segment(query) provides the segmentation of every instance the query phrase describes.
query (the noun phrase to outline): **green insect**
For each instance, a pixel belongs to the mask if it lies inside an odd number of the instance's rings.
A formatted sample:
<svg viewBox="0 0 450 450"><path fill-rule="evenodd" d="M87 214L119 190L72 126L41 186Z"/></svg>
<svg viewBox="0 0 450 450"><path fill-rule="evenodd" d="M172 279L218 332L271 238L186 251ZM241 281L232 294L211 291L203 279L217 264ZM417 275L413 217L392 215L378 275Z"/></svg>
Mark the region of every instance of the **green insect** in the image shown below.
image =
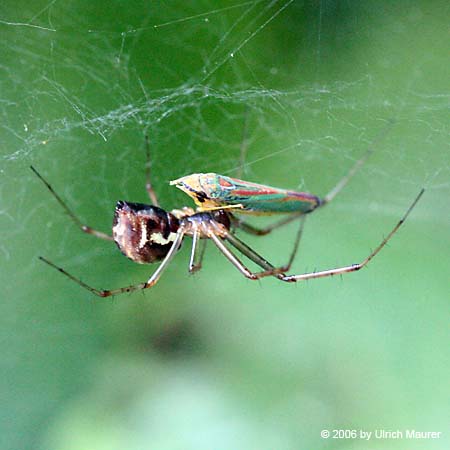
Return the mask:
<svg viewBox="0 0 450 450"><path fill-rule="evenodd" d="M312 211L324 203L319 197L308 193L291 191L241 180L213 173L200 173L186 176L170 182L193 198L200 210L225 209L234 209L238 212L254 215L266 215L296 213L306 214Z"/></svg>

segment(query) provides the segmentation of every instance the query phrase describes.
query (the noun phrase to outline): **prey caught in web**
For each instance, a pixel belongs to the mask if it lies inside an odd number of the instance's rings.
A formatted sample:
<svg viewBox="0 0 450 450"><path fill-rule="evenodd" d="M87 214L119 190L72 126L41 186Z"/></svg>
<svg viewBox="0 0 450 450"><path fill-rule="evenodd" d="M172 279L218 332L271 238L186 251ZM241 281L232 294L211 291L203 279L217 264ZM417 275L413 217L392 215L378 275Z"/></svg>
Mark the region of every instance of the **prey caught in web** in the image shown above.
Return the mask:
<svg viewBox="0 0 450 450"><path fill-rule="evenodd" d="M365 154L336 185L328 194L321 198L311 194L272 187L212 173L191 174L170 182L193 198L198 208L184 207L168 212L160 207L157 196L151 182L149 142L146 138L146 189L152 204L133 203L126 201L118 201L115 210L111 235L94 229L84 224L67 205L40 173L34 167L30 168L45 185L73 222L84 232L104 240L114 241L122 253L136 263L145 264L160 262L159 266L146 282L109 290L103 290L92 287L44 257L40 259L95 295L105 297L153 287L175 256L186 236L192 237L192 244L188 272L193 273L201 268L206 244L209 239L233 266L246 278L256 280L270 276L285 282L294 282L358 271L369 263L382 249L402 225L423 194L423 188L418 194L403 216L374 250L361 263L301 274L286 274L290 269L298 249L306 215L330 203L362 166L372 152L372 147ZM288 262L284 266L275 267L234 234L239 229L250 234L262 236L295 220L299 220L299 226ZM282 219L264 228L257 228L242 219L243 215L286 215ZM249 270L236 254L236 250L260 267L260 271L256 272Z"/></svg>

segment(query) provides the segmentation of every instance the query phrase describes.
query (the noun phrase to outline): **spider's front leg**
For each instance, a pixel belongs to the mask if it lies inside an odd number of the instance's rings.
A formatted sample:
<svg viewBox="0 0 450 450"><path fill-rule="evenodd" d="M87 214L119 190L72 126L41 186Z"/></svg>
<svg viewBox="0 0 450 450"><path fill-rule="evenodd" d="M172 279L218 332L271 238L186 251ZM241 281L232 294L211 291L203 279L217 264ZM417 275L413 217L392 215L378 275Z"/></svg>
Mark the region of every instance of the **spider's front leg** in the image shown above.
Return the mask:
<svg viewBox="0 0 450 450"><path fill-rule="evenodd" d="M407 210L403 216L384 239L381 242L370 255L365 258L362 262L346 266L325 270L314 272L295 275L279 276L280 280L288 282L294 282L298 281L331 276L358 271L367 265L385 246L406 220L409 215L420 199L424 192L424 189L422 189ZM270 271L267 271L267 275L271 275Z"/></svg>

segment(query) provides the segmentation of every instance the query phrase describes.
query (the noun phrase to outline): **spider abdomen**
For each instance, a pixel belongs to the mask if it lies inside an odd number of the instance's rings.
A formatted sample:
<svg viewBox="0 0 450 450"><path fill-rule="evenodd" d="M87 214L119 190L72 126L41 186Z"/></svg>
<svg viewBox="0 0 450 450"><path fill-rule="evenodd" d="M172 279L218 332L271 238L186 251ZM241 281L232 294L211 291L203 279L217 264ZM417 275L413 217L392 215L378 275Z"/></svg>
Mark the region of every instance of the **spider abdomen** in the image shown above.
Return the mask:
<svg viewBox="0 0 450 450"><path fill-rule="evenodd" d="M122 253L133 261L143 264L147 263L151 263L162 260L167 254L172 245L179 227L179 221L175 216L158 207L144 204L118 201L116 205L112 229L114 240Z"/></svg>

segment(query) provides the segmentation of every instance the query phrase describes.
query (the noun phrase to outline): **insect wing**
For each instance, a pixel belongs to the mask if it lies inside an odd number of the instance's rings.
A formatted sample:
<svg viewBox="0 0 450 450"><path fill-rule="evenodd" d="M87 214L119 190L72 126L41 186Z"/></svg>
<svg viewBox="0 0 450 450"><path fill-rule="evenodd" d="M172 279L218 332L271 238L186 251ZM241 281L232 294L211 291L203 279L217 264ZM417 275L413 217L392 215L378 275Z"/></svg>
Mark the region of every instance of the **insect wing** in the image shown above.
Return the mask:
<svg viewBox="0 0 450 450"><path fill-rule="evenodd" d="M235 212L245 212L253 214L265 214L288 213L298 212L307 213L319 206L320 202L319 198L311 194L286 190L233 178L217 175L217 186L216 191L211 195L215 200L227 205L239 204L243 205L243 210Z"/></svg>

